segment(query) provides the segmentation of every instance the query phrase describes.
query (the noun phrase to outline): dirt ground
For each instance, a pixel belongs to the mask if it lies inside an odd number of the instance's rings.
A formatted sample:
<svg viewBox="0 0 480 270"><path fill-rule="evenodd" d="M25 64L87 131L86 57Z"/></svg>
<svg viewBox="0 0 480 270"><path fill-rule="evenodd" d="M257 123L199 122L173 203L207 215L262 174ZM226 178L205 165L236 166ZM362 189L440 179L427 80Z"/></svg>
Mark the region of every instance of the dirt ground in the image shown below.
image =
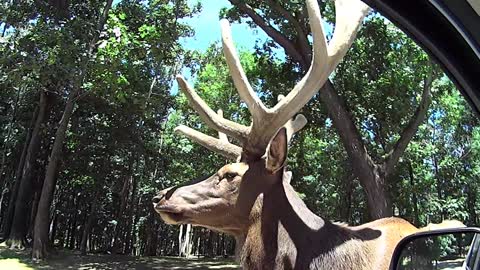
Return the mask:
<svg viewBox="0 0 480 270"><path fill-rule="evenodd" d="M112 270L117 269L121 270L128 269L138 269L142 270L157 269L161 270L172 269L184 269L188 270L193 269L197 270L204 269L223 269L227 270L236 269L240 269L232 260L222 259L199 259L197 258L187 259L175 257L136 257L116 255L93 255L81 256L77 253L69 251L60 251L47 261L38 263L31 260L29 254L30 250L20 251L15 251L0 247L0 269L5 270L30 269L79 269L83 270L90 269L101 269Z"/></svg>

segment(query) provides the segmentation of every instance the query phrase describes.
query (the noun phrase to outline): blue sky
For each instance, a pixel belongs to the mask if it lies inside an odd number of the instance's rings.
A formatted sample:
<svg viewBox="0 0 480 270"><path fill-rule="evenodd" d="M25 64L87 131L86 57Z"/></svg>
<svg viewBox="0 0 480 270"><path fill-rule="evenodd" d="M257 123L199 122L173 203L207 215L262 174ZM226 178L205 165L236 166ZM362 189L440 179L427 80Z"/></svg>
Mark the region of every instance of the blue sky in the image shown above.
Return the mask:
<svg viewBox="0 0 480 270"><path fill-rule="evenodd" d="M192 26L196 36L182 40L182 44L188 49L192 49L204 51L209 47L209 45L220 40L221 36L220 32L219 15L220 10L224 7L231 7L229 0L205 0L200 2L202 3L202 11L192 18L184 19L183 21ZM261 30L253 30L245 23L239 24L235 22L232 26L232 33L234 41L237 45L237 49L250 50L254 48L255 43L257 40L264 41L267 39L267 35ZM194 5L197 1L195 0L190 0L189 4Z"/></svg>
<svg viewBox="0 0 480 270"><path fill-rule="evenodd" d="M202 7L201 12L190 18L181 20L192 27L195 33L193 37L181 39L181 43L186 49L204 51L212 44L216 42L220 42L221 37L220 26L220 19L219 14L221 9L225 7L229 8L232 6L228 0L201 0ZM269 38L265 32L259 28L251 29L245 21L241 23L232 23L231 26L232 35L238 51L243 50L253 51L256 43L262 44ZM191 77L191 71L187 68L183 68L181 73L192 85L196 79ZM282 60L285 59L285 54L282 48L273 49L278 59ZM324 23L324 28L327 32L327 34L331 34L332 30L332 26ZM170 93L174 94L178 93L178 86L175 82ZM188 0L189 5L193 6L199 1L197 0Z"/></svg>
<svg viewBox="0 0 480 270"><path fill-rule="evenodd" d="M204 51L213 43L220 42L221 38L220 25L220 19L219 14L221 9L225 7L231 7L229 0L205 0L200 2L202 3L202 11L191 18L183 19L181 20L193 28L195 35L192 37L181 39L181 43L186 49ZM235 23L231 24L232 36L238 50L246 50L253 51L255 44L257 41L261 44L269 37L260 29L252 29L244 22L242 23ZM181 73L192 85L196 79L191 77L191 71L187 68L183 68ZM285 56L283 49L277 49L276 51L278 58L284 58ZM171 94L176 94L178 91L178 85L174 83L171 90ZM193 5L197 3L197 0L189 0L189 5Z"/></svg>

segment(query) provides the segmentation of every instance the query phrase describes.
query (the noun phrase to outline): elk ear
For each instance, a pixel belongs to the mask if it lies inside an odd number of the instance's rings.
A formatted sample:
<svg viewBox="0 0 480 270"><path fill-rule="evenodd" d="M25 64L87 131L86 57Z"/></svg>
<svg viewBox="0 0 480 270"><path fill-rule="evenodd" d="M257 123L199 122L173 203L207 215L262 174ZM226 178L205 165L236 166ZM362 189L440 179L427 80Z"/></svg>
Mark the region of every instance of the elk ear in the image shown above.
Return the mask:
<svg viewBox="0 0 480 270"><path fill-rule="evenodd" d="M286 161L288 148L288 144L287 133L286 128L282 127L277 133L271 141L269 145L266 163L267 170L271 173L275 173L276 172L283 167Z"/></svg>

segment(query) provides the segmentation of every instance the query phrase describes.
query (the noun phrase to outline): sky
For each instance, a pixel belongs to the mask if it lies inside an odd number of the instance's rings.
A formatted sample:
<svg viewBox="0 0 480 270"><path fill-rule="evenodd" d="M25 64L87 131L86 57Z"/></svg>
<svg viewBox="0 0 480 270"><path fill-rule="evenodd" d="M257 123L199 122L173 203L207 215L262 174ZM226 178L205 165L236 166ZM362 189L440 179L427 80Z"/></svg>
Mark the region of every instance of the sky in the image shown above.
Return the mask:
<svg viewBox="0 0 480 270"><path fill-rule="evenodd" d="M201 12L190 18L180 20L190 25L195 32L195 37L187 38L181 40L182 45L187 49L205 51L213 42L220 41L221 35L220 36L219 12L224 7L230 7L232 6L228 0L188 0L189 6L194 6L197 2L201 2L202 8ZM232 26L232 33L234 41L238 49L253 50L256 40L263 41L267 40L267 35L261 30L253 30L245 23L234 23ZM114 0L113 5L117 4L121 0Z"/></svg>
<svg viewBox="0 0 480 270"><path fill-rule="evenodd" d="M211 44L221 41L220 20L219 13L222 8L226 7L228 8L232 6L228 0L201 0L202 8L200 12L191 18L182 19L181 21L191 26L195 33L193 37L185 38L181 39L180 42L186 49L193 50L206 51ZM237 49L237 51L244 50L253 51L257 40L261 45L269 37L260 29L252 29L244 22L242 23L232 23L231 28L232 36ZM190 70L186 67L181 70L182 74L190 84L194 84L195 78L192 78ZM274 51L280 59L284 58L285 56L283 49L276 49ZM170 92L174 95L178 92L178 85L174 83ZM188 3L193 6L197 3L197 0L189 0Z"/></svg>
<svg viewBox="0 0 480 270"><path fill-rule="evenodd" d="M220 10L224 7L231 7L229 0L202 0L202 11L193 17L181 20L194 28L195 33L194 37L184 39L180 42L188 49L192 49L204 51L213 43L220 40L221 36L220 32L219 15ZM237 46L237 49L252 50L257 40L264 41L267 39L267 35L261 30L256 30L252 29L245 23L240 24L236 23L231 25L232 29L232 34L234 41ZM198 0L189 0L189 5L194 5Z"/></svg>
<svg viewBox="0 0 480 270"><path fill-rule="evenodd" d="M202 8L201 12L191 18L183 19L181 20L190 25L196 33L193 37L181 39L181 43L185 48L195 50L205 51L212 43L219 42L221 38L219 18L220 10L225 7L229 8L232 6L228 0L201 0ZM253 51L256 43L262 44L269 38L265 32L260 28L252 29L244 22L240 23L235 23L231 24L232 36L238 50L248 50ZM285 59L285 54L282 48L273 49L279 59ZM323 26L328 36L333 31L332 26L323 22ZM199 0L188 0L189 5L194 6Z"/></svg>

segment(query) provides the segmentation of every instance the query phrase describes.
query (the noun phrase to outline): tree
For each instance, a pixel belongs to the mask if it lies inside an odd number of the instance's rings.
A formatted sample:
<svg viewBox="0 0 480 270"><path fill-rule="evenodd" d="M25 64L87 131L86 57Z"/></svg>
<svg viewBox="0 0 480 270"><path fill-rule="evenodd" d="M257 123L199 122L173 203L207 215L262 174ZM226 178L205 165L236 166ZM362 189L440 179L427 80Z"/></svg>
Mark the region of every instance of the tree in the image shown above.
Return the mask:
<svg viewBox="0 0 480 270"><path fill-rule="evenodd" d="M338 71L332 81L328 81L319 92L319 97L335 128L346 151L353 172L358 179L366 195L370 216L375 219L392 215L392 208L388 193L388 179L394 172L395 166L402 155L419 126L425 118L430 100L430 90L434 75L425 74L423 85L414 85L416 89L423 88L420 101L416 105L416 110L405 124L403 130L399 131L400 135L395 142L384 149L384 154L377 156L369 150L360 128L367 119L356 121L353 108L341 94L342 85L336 81L344 75ZM261 28L274 42L284 49L288 61L296 64L303 74L308 70L311 59L311 46L308 38L310 31L306 17L306 9L302 4L298 3L271 1L244 1L230 0L233 8L224 11L232 20L241 20L241 18L250 18L249 25ZM353 47L359 46L363 39L381 38L382 32L375 32L383 28L378 28L379 24L383 19L373 18L368 19L358 36L358 40ZM324 6L327 14L331 14L332 6ZM258 53L270 53L265 49L259 48ZM276 46L269 42L263 46ZM356 85L359 91L363 90L360 85ZM351 51L346 57L352 57ZM345 69L349 70L349 66L345 65Z"/></svg>
<svg viewBox="0 0 480 270"><path fill-rule="evenodd" d="M87 72L87 66L95 51L97 42L106 22L113 0L108 0L98 20L98 25L92 39L87 46L87 51L79 69L80 78L75 81L73 88L69 91L65 107L60 121L58 125L48 164L40 198L37 213L35 218L34 237L32 256L35 259L44 259L47 255L49 224L49 210L53 197L58 163L65 138L69 121L74 109L75 101L82 90L81 88Z"/></svg>
<svg viewBox="0 0 480 270"><path fill-rule="evenodd" d="M213 109L224 109L224 117L246 125L250 124L250 114L237 95L221 50L215 43L205 52L188 51L181 44L194 33L183 19L194 15L201 8L186 1L121 1L113 3L90 60L86 60L86 53L106 1L73 1L8 1L0 5L1 31L6 30L0 42L0 179L3 191L0 197L0 219L4 233L10 227L16 208L24 212L23 221L27 228L20 234L27 249L32 244L34 229L33 220L58 126L64 112L68 95L76 85L80 87L66 131L55 172L55 186L48 212L48 244L62 249L78 250L82 253L116 253L137 256L179 256L179 228L162 224L150 201L157 191L171 186L184 184L187 180L212 174L212 169L226 163L223 159L173 132L178 124L186 124L214 137L218 135L203 125L187 104L185 97L176 93L173 81L175 75L188 68L198 93ZM375 164L382 165L422 102L422 89L427 75L433 74L430 105L426 116L388 177L387 193L394 213L420 226L447 218L458 218L469 224L478 224L479 218L480 133L477 119L448 78L431 65L428 57L403 34L377 14L372 14L367 19L352 48L331 78L336 93L343 102L367 152ZM320 96L315 96L302 112L310 122L292 141L287 166L293 171L292 185L312 211L329 219L358 224L368 220L366 195L351 165L351 159ZM292 56L275 55L275 42L270 40L265 44L258 43L255 51L240 50L241 63L260 99L271 108L277 97L292 88L304 71ZM234 240L227 236L193 226L190 241L192 255L219 256L235 254ZM46 94L47 107L39 132L37 151L30 150L31 187L24 197L28 201L15 204L29 149L40 106L41 92ZM279 21L269 21L282 33L292 38L296 35L295 26L277 16ZM300 17L303 4L277 1L282 7ZM268 7L269 1L256 10L263 16L277 17ZM332 6L326 5L323 13L330 20Z"/></svg>

